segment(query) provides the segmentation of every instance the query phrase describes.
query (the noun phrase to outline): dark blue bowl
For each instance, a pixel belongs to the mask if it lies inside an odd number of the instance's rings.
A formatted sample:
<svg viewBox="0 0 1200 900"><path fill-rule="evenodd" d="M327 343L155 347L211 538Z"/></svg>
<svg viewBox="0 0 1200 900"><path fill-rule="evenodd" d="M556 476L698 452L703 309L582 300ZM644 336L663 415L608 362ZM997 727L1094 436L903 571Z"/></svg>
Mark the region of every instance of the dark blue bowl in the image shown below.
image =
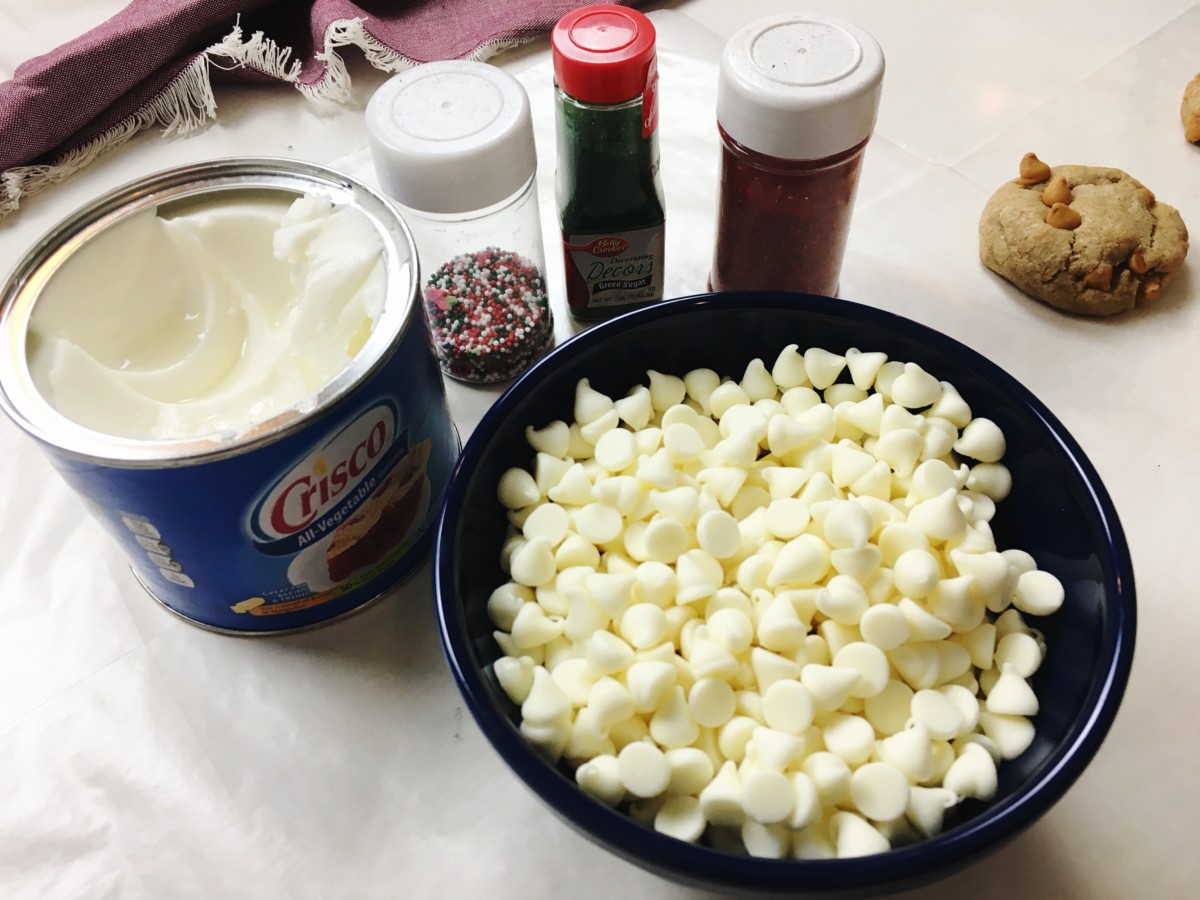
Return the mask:
<svg viewBox="0 0 1200 900"><path fill-rule="evenodd" d="M1136 621L1134 582L1128 549L1113 505L1095 470L1063 426L1028 390L977 352L929 328L874 308L812 295L758 293L696 295L637 311L595 327L560 346L514 383L487 413L465 447L446 498L435 550L435 591L444 650L470 711L491 743L518 776L562 818L592 840L625 859L681 883L736 892L842 896L897 890L941 878L1020 833L1058 800L1095 755L1117 712L1132 662ZM957 387L975 414L993 418L1005 432L1014 487L991 523L999 548L1023 548L1064 583L1067 600L1059 612L1040 623L1050 650L1033 681L1041 706L1035 742L1020 758L1001 764L997 797L987 804L969 800L936 838L876 856L843 861L774 861L735 856L671 839L586 796L567 771L546 763L518 734L519 713L485 667L499 656L485 606L491 590L506 580L498 562L507 519L496 498L496 482L508 467L533 463L523 428L572 417L575 383L587 376L596 389L617 397L644 380L647 368L678 374L703 366L737 378L754 356L769 364L788 343L840 351L850 347L885 352L893 359L915 362Z"/></svg>

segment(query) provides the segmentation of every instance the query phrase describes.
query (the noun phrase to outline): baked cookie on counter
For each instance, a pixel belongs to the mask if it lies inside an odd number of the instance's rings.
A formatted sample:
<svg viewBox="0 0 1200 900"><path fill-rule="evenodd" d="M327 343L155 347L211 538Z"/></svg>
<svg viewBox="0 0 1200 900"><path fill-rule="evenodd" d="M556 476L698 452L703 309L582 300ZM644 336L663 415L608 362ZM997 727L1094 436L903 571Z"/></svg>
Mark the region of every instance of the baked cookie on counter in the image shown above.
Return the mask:
<svg viewBox="0 0 1200 900"><path fill-rule="evenodd" d="M1185 86L1180 112L1186 140L1192 143L1200 143L1200 74L1198 74Z"/></svg>
<svg viewBox="0 0 1200 900"><path fill-rule="evenodd" d="M1157 201L1152 191L1120 169L1077 165L1049 166L1030 152L1021 160L1018 178L1001 186L986 203L979 224L981 262L1029 295L1062 311L1093 316L1113 315L1156 300L1185 261L1188 247L1188 231L1176 208Z"/></svg>

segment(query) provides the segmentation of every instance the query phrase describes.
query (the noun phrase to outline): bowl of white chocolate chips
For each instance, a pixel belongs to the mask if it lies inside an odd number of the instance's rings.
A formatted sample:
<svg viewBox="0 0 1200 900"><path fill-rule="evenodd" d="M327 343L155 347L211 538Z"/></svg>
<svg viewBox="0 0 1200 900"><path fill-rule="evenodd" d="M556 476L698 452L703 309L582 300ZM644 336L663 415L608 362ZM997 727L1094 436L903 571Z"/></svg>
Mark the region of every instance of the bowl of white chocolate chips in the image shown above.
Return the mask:
<svg viewBox="0 0 1200 900"><path fill-rule="evenodd" d="M1117 712L1132 660L1136 615L1131 562L1115 510L1094 469L1070 435L1032 394L981 355L934 330L880 310L823 297L789 294L710 294L670 301L599 325L557 348L505 392L471 436L446 499L435 556L435 588L445 652L475 720L510 767L563 819L617 855L674 880L721 890L798 895L875 894L939 878L1016 835L1057 801L1093 757Z"/></svg>

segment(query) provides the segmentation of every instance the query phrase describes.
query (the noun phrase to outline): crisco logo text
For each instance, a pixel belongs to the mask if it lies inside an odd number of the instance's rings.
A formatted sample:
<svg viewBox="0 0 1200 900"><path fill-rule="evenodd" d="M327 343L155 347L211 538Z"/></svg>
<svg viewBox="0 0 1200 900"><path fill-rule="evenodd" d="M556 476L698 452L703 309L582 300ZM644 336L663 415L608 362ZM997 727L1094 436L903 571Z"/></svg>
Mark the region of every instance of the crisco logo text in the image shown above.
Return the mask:
<svg viewBox="0 0 1200 900"><path fill-rule="evenodd" d="M270 512L271 529L282 535L292 534L309 525L328 504L340 496L352 479L357 479L367 472L371 463L377 459L387 445L387 429L384 421L377 421L367 436L354 447L348 458L338 462L331 468L323 460L319 460L312 473L300 476L283 488Z"/></svg>
<svg viewBox="0 0 1200 900"><path fill-rule="evenodd" d="M272 538L284 538L301 532L343 501L371 472L393 443L395 437L396 417L389 405L378 405L360 416L287 472L271 489L258 507L255 515L257 530Z"/></svg>

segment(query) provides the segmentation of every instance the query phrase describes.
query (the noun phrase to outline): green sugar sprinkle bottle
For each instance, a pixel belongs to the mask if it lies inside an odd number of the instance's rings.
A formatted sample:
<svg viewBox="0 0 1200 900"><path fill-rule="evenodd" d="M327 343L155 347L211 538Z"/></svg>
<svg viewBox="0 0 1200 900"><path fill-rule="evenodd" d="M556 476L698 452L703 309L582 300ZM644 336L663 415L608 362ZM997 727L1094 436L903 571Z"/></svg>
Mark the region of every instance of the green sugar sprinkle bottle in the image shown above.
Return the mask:
<svg viewBox="0 0 1200 900"><path fill-rule="evenodd" d="M583 322L598 321L662 300L665 223L663 193L659 174L656 41L654 26L643 14L620 6L606 4L582 7L560 18L551 35L555 81L557 145L556 195L563 242L568 308L573 317Z"/></svg>

